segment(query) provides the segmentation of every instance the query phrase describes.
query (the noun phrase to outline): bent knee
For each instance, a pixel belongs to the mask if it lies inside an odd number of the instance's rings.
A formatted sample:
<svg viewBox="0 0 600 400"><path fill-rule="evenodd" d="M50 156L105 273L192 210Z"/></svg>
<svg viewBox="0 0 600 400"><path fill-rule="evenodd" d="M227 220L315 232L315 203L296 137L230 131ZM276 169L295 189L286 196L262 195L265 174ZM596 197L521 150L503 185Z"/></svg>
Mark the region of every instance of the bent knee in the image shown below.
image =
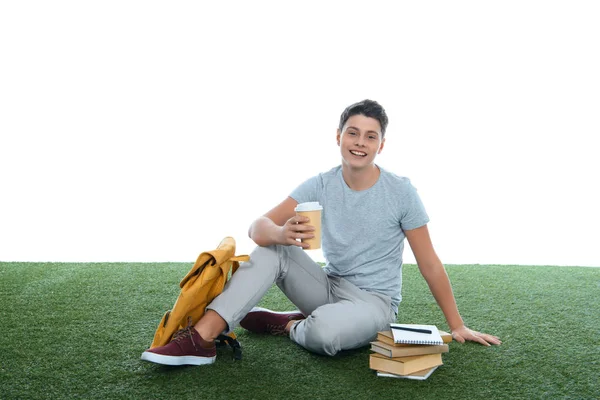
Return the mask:
<svg viewBox="0 0 600 400"><path fill-rule="evenodd" d="M277 245L272 245L268 246L256 246L250 254L252 257L252 255L259 256L263 255L270 256L277 255Z"/></svg>
<svg viewBox="0 0 600 400"><path fill-rule="evenodd" d="M325 306L314 311L310 316L297 326L298 330L294 332L292 339L308 350L320 354L333 356L341 351L354 349L366 346L376 338L378 330L382 330L379 322L370 317L358 318L350 323L334 318L328 317L331 313L323 312L327 307ZM387 325L388 321L383 326Z"/></svg>
<svg viewBox="0 0 600 400"><path fill-rule="evenodd" d="M280 264L280 250L278 245L272 245L270 246L256 246L250 254L250 260L246 262L241 263L241 266L245 265L247 266L252 265L265 266L276 266Z"/></svg>
<svg viewBox="0 0 600 400"><path fill-rule="evenodd" d="M316 318L309 316L304 322L305 325L304 340L303 346L308 350L315 353L331 356L335 355L342 350L341 345L340 334L331 323L322 319Z"/></svg>

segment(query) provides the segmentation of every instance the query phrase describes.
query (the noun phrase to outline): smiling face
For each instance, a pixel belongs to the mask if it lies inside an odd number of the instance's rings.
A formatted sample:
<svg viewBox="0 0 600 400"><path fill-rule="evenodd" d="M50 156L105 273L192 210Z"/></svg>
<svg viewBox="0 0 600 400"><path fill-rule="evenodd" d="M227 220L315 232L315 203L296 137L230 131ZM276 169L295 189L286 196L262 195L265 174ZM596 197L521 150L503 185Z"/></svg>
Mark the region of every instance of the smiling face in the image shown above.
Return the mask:
<svg viewBox="0 0 600 400"><path fill-rule="evenodd" d="M381 127L378 120L358 114L349 118L343 127L342 131L338 130L337 135L337 142L340 147L343 163L353 169L361 169L372 166L376 157L382 150L384 146L385 140L382 136Z"/></svg>

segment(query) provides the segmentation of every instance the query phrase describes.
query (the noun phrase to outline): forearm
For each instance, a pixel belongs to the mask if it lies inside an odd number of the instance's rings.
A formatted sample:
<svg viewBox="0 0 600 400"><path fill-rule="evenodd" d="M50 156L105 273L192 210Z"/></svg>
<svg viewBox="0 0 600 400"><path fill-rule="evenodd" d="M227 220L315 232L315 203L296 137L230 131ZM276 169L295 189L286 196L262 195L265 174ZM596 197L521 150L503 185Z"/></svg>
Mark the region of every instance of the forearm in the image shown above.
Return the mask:
<svg viewBox="0 0 600 400"><path fill-rule="evenodd" d="M457 329L465 325L459 313L453 293L449 278L442 264L440 263L426 268L420 268L421 272L425 279L434 297L445 317L451 330Z"/></svg>
<svg viewBox="0 0 600 400"><path fill-rule="evenodd" d="M272 220L267 217L261 216L253 222L249 229L248 234L251 239L259 246L269 246L275 244L281 244L281 233L282 227L275 224Z"/></svg>

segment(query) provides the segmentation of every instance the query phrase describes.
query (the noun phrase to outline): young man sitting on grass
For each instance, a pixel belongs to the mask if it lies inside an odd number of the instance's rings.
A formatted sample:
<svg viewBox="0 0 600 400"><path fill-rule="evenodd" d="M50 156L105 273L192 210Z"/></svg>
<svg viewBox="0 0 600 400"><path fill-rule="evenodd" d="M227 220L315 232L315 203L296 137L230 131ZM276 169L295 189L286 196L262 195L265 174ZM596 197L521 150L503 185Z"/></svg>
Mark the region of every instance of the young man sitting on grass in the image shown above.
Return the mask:
<svg viewBox="0 0 600 400"><path fill-rule="evenodd" d="M239 325L252 332L288 336L293 341L310 351L333 356L341 351L365 346L376 337L377 332L389 329L390 322L395 322L401 297L403 244L406 237L414 254L420 270L445 317L454 339L459 342L474 341L487 346L501 343L498 337L472 330L466 327L459 313L448 276L432 245L427 226L429 218L415 188L407 178L395 175L375 164L375 158L383 150L388 119L384 109L375 101L365 100L348 106L342 113L336 138L342 157L341 164L302 183L280 204L253 222L249 229L249 236L259 246L250 254L250 261L243 263L227 284L224 290L208 307L202 318L195 324L179 331L168 345L144 351L142 359L160 364L173 365L197 365L213 363L216 357L215 339L221 332ZM323 269L303 251L309 245L296 240L312 238L314 229L308 218L296 215L295 208L298 203L318 201L322 206L322 249L327 263ZM300 311L277 313L266 309L254 308L274 282Z"/></svg>

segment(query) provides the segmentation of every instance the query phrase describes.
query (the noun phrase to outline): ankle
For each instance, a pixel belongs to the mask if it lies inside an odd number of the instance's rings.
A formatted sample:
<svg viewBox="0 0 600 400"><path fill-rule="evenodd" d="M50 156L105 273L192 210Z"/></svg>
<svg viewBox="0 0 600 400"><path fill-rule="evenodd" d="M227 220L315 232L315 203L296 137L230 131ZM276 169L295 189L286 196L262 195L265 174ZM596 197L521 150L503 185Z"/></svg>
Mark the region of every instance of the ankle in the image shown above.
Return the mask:
<svg viewBox="0 0 600 400"><path fill-rule="evenodd" d="M294 325L302 320L290 320L286 325L284 329L285 329L285 332L289 334L289 333Z"/></svg>
<svg viewBox="0 0 600 400"><path fill-rule="evenodd" d="M218 335L224 331L228 326L224 319L217 313L212 310L207 310L203 317L195 324L194 328L198 333L202 339L208 342L213 342Z"/></svg>

